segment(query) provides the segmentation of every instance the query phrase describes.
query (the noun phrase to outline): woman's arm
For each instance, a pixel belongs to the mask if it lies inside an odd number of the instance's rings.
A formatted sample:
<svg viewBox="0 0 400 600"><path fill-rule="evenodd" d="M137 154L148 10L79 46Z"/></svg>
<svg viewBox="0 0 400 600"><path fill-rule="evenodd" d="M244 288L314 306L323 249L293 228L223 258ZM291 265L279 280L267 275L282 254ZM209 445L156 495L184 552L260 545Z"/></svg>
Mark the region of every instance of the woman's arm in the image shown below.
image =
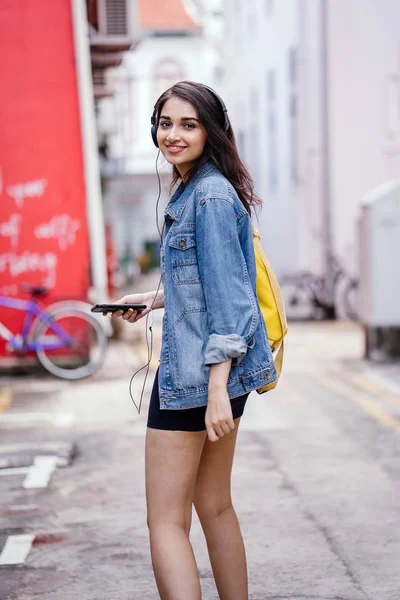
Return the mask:
<svg viewBox="0 0 400 600"><path fill-rule="evenodd" d="M216 441L234 429L235 425L233 419L231 406L229 396L227 390L227 384L232 361L228 360L224 362L212 364L210 370L208 393L208 403L206 411L205 420L209 441Z"/></svg>
<svg viewBox="0 0 400 600"><path fill-rule="evenodd" d="M150 307L152 305L154 298L155 300L153 305L153 309L159 309L164 308L164 290L159 288L158 293L156 289L156 291L149 292L145 295L146 299L145 304Z"/></svg>
<svg viewBox="0 0 400 600"><path fill-rule="evenodd" d="M112 314L111 318L114 319L121 317L131 323L134 323L147 315L150 311L151 306L153 310L156 309L164 308L164 290L160 289L158 291L154 291L143 293L127 295L116 302L116 304L145 304L148 308L140 312L130 309L124 313L121 311L117 311Z"/></svg>
<svg viewBox="0 0 400 600"><path fill-rule="evenodd" d="M224 362L230 359L236 364L244 358L251 344L259 319L256 301L240 243L238 229L240 227L233 204L227 197L207 198L199 208L196 219L196 236L199 270L207 309L208 331L204 356L205 365ZM241 219L248 217L245 212Z"/></svg>
<svg viewBox="0 0 400 600"><path fill-rule="evenodd" d="M204 356L204 364L210 366L208 405L206 413L206 426L210 441L216 441L234 428L231 406L227 389L227 383L231 366L243 359L251 343L258 320L257 308L239 239L237 215L230 198L218 197L206 199L199 208L196 217L196 235L199 269L207 308L208 332ZM247 218L245 212L240 218Z"/></svg>

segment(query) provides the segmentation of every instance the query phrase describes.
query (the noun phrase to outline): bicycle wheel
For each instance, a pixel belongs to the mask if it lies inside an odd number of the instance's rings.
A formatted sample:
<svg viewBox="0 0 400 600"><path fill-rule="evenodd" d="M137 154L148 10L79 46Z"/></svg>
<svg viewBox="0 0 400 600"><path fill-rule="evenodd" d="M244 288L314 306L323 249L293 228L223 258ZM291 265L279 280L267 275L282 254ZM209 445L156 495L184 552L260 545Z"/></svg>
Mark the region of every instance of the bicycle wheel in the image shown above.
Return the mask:
<svg viewBox="0 0 400 600"><path fill-rule="evenodd" d="M299 282L286 281L281 286L281 292L287 318L290 321L299 321L316 320L316 307L312 292L307 286Z"/></svg>
<svg viewBox="0 0 400 600"><path fill-rule="evenodd" d="M359 283L357 279L350 279L347 284L343 291L343 303L346 314L348 318L355 321L359 320Z"/></svg>
<svg viewBox="0 0 400 600"><path fill-rule="evenodd" d="M49 318L48 322L41 321L34 333L34 340L38 347L36 353L39 361L47 371L60 378L70 380L82 379L92 374L101 366L107 349L108 341L106 333L97 319L83 311L73 307L64 306L49 313Z"/></svg>

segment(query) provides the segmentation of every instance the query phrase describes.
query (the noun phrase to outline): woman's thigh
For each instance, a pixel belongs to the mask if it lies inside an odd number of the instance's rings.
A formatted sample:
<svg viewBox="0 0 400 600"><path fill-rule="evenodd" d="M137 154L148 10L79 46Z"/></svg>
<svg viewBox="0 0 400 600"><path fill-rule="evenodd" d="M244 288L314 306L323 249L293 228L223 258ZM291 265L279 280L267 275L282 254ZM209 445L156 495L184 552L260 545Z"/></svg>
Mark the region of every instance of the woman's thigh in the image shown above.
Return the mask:
<svg viewBox="0 0 400 600"><path fill-rule="evenodd" d="M195 483L206 435L206 431L196 432L170 431L147 428L146 437L145 461L146 465L146 495L148 520L149 526L160 524L171 523L187 526L188 514L192 503Z"/></svg>
<svg viewBox="0 0 400 600"><path fill-rule="evenodd" d="M240 418L234 419L235 425L235 429L216 442L210 442L207 438L204 444L201 455L195 484L194 495L194 502L196 510L200 518L204 517L213 516L231 505L231 475Z"/></svg>

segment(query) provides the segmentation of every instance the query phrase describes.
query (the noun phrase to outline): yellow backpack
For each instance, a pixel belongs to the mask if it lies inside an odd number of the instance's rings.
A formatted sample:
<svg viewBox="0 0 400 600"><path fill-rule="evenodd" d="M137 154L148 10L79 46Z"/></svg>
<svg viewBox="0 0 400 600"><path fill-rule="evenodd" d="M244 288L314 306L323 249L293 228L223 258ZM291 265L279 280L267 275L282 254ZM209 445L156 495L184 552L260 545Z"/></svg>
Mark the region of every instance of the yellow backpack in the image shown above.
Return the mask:
<svg viewBox="0 0 400 600"><path fill-rule="evenodd" d="M253 236L256 264L256 285L257 295L260 307L266 326L268 334L268 340L271 348L278 377L278 380L256 390L260 394L275 388L278 382L282 369L284 350L284 338L288 331L288 327L282 298L278 281L271 267L261 246L260 235L259 231L253 226Z"/></svg>

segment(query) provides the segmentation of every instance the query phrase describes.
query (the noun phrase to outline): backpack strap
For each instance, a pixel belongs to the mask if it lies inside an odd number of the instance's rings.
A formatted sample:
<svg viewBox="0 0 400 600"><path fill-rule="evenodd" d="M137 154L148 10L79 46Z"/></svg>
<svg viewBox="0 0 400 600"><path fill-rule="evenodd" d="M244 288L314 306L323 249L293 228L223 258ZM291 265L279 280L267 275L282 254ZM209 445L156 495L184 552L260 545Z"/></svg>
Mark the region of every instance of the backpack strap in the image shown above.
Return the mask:
<svg viewBox="0 0 400 600"><path fill-rule="evenodd" d="M275 299L282 330L282 339L276 348L276 351L279 351L281 344L283 347L283 338L287 332L287 321L282 298L278 281L263 250L261 243L261 237L259 232L253 225L252 229L257 251L265 267Z"/></svg>

